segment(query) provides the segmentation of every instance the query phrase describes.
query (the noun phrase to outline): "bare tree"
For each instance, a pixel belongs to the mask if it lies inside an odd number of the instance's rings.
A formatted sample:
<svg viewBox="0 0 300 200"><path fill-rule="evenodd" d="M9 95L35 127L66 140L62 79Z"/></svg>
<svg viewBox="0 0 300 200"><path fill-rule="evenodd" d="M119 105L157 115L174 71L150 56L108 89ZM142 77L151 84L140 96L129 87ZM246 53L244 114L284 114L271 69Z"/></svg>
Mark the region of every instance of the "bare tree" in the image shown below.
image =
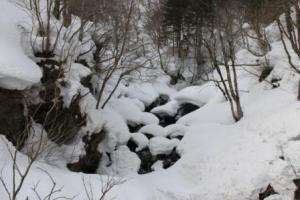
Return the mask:
<svg viewBox="0 0 300 200"><path fill-rule="evenodd" d="M286 54L287 56L290 67L297 73L300 74L300 66L298 66L292 58L292 54L295 54L300 60L300 8L299 1L297 0L289 0L287 3L291 6L293 6L293 8L287 8L286 13L285 11L284 16L285 24L280 18L276 20L280 34L282 43ZM299 80L298 99L299 101L300 99L300 82ZM291 11L294 7L295 12ZM288 44L292 47L290 49L287 44Z"/></svg>
<svg viewBox="0 0 300 200"><path fill-rule="evenodd" d="M215 12L219 14L215 19L213 24L207 28L206 36L203 40L204 45L208 53L210 59L210 63L213 69L215 69L217 73L219 78L215 80L213 80L224 96L228 101L230 105L232 115L235 121L239 121L243 117L243 113L240 98L238 83L237 68L236 64L236 59L235 55L239 44L239 39L241 35L240 30L238 27L237 19L238 19L233 7L230 7L237 4L233 4L230 6L222 7L218 6Z"/></svg>
<svg viewBox="0 0 300 200"><path fill-rule="evenodd" d="M104 177L106 176L101 176L100 181L102 185L101 189L101 193L100 196L94 194L92 187L91 180L85 180L87 179L83 177L82 180L84 186L85 192L85 194L88 200L106 200L107 195L111 192L111 190L117 186L121 185L125 183L125 180L118 178L117 178L110 176Z"/></svg>

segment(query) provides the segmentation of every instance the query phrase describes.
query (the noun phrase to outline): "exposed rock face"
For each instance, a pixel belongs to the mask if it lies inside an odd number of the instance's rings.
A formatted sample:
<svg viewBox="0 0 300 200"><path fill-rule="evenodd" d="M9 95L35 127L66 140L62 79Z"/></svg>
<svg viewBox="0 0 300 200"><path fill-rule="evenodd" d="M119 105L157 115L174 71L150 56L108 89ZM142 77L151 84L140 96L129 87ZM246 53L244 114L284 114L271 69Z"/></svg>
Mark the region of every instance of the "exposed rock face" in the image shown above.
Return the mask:
<svg viewBox="0 0 300 200"><path fill-rule="evenodd" d="M26 139L27 135L26 125L28 125L27 121L27 117L25 115L25 111L24 98L21 92L20 91L16 91L1 89L0 87L0 134L2 134L6 136L8 140L12 142L17 148L21 148L25 139Z"/></svg>
<svg viewBox="0 0 300 200"><path fill-rule="evenodd" d="M85 144L85 149L86 153L84 156L80 157L78 162L74 163L70 163L66 166L72 171L77 172L81 172L91 174L96 173L97 170L102 156L101 152L98 151L98 146L105 137L105 131L101 131L101 132L94 134L90 136L87 135L83 137L83 141Z"/></svg>
<svg viewBox="0 0 300 200"><path fill-rule="evenodd" d="M62 98L60 95L61 92L60 87L64 87L63 76L63 72L61 68L61 64L56 61L52 60L45 60L38 63L43 69L42 86L40 91L39 96L41 100L40 103L30 106L30 113L34 120L38 123L42 124L48 134L48 138L54 142L58 144L65 144L71 142L75 137L80 130L82 126L86 125L86 116L81 113L79 104L81 97L79 94L74 96L69 108L64 107L64 103Z"/></svg>
<svg viewBox="0 0 300 200"><path fill-rule="evenodd" d="M48 138L54 142L58 144L66 144L72 141L80 130L82 126L86 125L86 116L81 114L79 105L80 97L78 94L73 100L69 108L63 107L63 103L62 98L56 102L50 101L52 102L46 102L36 105L31 106L30 109L33 117L36 122L43 125L48 134Z"/></svg>

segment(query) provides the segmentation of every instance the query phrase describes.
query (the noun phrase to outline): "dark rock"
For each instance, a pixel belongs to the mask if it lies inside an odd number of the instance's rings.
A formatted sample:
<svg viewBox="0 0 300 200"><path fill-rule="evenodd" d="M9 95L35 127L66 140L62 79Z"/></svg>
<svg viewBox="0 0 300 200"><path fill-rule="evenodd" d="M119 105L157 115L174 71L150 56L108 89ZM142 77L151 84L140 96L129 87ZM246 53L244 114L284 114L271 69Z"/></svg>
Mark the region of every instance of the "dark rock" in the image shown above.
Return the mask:
<svg viewBox="0 0 300 200"><path fill-rule="evenodd" d="M131 139L127 142L127 145L130 150L130 151L135 152L136 152L136 148L139 146Z"/></svg>
<svg viewBox="0 0 300 200"><path fill-rule="evenodd" d="M144 124L140 124L136 125L132 124L128 124L129 131L132 133L136 133L137 132L144 126L146 126Z"/></svg>
<svg viewBox="0 0 300 200"><path fill-rule="evenodd" d="M173 137L167 136L168 139L177 139L181 141L182 140L184 136L180 135Z"/></svg>
<svg viewBox="0 0 300 200"><path fill-rule="evenodd" d="M150 139L154 137L152 134L145 133L144 135L150 140Z"/></svg>
<svg viewBox="0 0 300 200"><path fill-rule="evenodd" d="M149 173L153 171L152 168L151 168L155 161L155 159L152 155L149 149L150 148L145 148L144 150L137 152L137 154L139 157L141 161L140 170L139 168L138 174L145 174Z"/></svg>
<svg viewBox="0 0 300 200"><path fill-rule="evenodd" d="M176 149L174 148L171 154L166 157L163 162L163 168L166 169L174 165L180 158L180 157L176 151Z"/></svg>
<svg viewBox="0 0 300 200"><path fill-rule="evenodd" d="M75 95L68 109L63 106L63 102L61 98L56 102L45 102L35 105L30 106L30 112L34 120L38 123L42 124L48 134L48 138L54 142L58 144L67 144L73 141L74 138L76 137L82 126L86 125L86 115L82 115L79 104L81 97L80 95Z"/></svg>
<svg viewBox="0 0 300 200"><path fill-rule="evenodd" d="M271 81L273 88L274 89L280 87L280 83L281 79L277 78L273 78Z"/></svg>
<svg viewBox="0 0 300 200"><path fill-rule="evenodd" d="M169 96L165 95L160 95L154 102L145 108L145 112L149 112L154 108L158 106L160 106L166 104L169 100Z"/></svg>
<svg viewBox="0 0 300 200"><path fill-rule="evenodd" d="M21 92L17 91L2 89L0 87L0 133L6 136L8 140L12 142L18 149L22 148L24 142L28 135L27 131L29 127L25 127L30 123L29 119L25 115L25 106L24 102L25 102L24 98Z"/></svg>
<svg viewBox="0 0 300 200"><path fill-rule="evenodd" d="M37 63L43 70L43 76L41 80L42 86L41 90L40 91L40 98L45 101L50 101L60 96L59 79L61 79L64 77L64 73L61 66L62 64L54 60L48 59L44 60L43 60L38 63Z"/></svg>
<svg viewBox="0 0 300 200"><path fill-rule="evenodd" d="M63 81L64 76L64 72L62 67L62 63L50 59L46 59L38 63L43 70L43 76L41 80L42 86L39 92L40 102L36 102L29 107L30 114L34 120L38 123L42 124L48 134L48 138L54 142L58 144L67 144L71 142L76 137L82 126L86 125L86 115L81 113L80 106L80 101L82 97L80 94L75 95L72 100L70 105L67 109L64 105L63 99L61 96L61 87L67 87L68 83L65 81Z"/></svg>
<svg viewBox="0 0 300 200"><path fill-rule="evenodd" d="M293 181L297 188L294 193L294 200L300 200L300 179L297 179L293 180Z"/></svg>
<svg viewBox="0 0 300 200"><path fill-rule="evenodd" d="M92 75L88 75L88 76L82 78L81 81L80 81L83 86L89 89L90 93L92 93L93 95L94 91L93 93L94 89L93 86L91 82L92 78Z"/></svg>
<svg viewBox="0 0 300 200"><path fill-rule="evenodd" d="M144 150L137 152L137 154L139 157L141 161L141 165L139 170L138 173L141 174L145 174L150 173L153 171L152 166L155 162L159 160L163 161L163 168L166 169L170 167L177 162L180 158L180 157L177 153L175 147L173 150L169 155L165 155L161 154L159 155L153 156L150 151L149 148L145 148Z"/></svg>
<svg viewBox="0 0 300 200"><path fill-rule="evenodd" d="M270 196L277 194L279 193L275 192L275 191L271 185L268 185L268 186L265 191L259 194L259 200L263 200Z"/></svg>
<svg viewBox="0 0 300 200"><path fill-rule="evenodd" d="M101 132L93 134L90 136L87 135L82 138L84 139L82 139L85 144L85 155L79 158L79 161L75 163L71 163L67 164L67 167L72 171L77 172L81 172L91 174L96 173L97 170L101 159L102 155L98 150L98 146L105 137L106 134L105 131L101 131Z"/></svg>
<svg viewBox="0 0 300 200"><path fill-rule="evenodd" d="M172 124L175 124L177 120L176 121L176 117L172 116L164 115L160 115L158 114L156 115L159 119L159 125L163 127L165 127Z"/></svg>
<svg viewBox="0 0 300 200"><path fill-rule="evenodd" d="M43 84L44 85L48 84L52 84L56 82L58 79L63 78L64 74L64 73L61 66L62 66L62 63L58 62L54 60L48 59L44 60L43 60L38 63L37 63L43 70L43 76L41 80L41 81Z"/></svg>
<svg viewBox="0 0 300 200"><path fill-rule="evenodd" d="M189 103L184 103L186 104L182 104L178 110L176 117L178 119L183 116L192 112L200 108L199 107L199 106Z"/></svg>
<svg viewBox="0 0 300 200"><path fill-rule="evenodd" d="M264 68L259 78L259 82L261 82L265 80L270 74L273 70L273 67L264 67Z"/></svg>

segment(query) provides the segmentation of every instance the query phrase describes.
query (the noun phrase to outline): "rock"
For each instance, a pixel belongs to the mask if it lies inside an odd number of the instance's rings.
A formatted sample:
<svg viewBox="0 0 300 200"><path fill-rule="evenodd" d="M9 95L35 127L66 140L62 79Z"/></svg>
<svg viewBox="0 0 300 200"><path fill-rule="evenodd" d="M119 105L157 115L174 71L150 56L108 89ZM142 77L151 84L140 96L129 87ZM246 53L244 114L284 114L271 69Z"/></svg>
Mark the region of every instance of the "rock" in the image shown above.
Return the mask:
<svg viewBox="0 0 300 200"><path fill-rule="evenodd" d="M101 132L90 135L92 136L87 135L82 138L84 139L82 139L85 144L85 155L79 158L79 161L75 163L71 163L67 164L67 167L72 171L77 172L81 172L91 174L96 173L97 170L101 159L102 155L98 150L98 146L105 137L106 134L105 131L101 131Z"/></svg>
<svg viewBox="0 0 300 200"><path fill-rule="evenodd" d="M294 200L300 200L300 179L297 179L293 180L293 181L297 188L294 193Z"/></svg>
<svg viewBox="0 0 300 200"><path fill-rule="evenodd" d="M180 157L175 148L174 148L170 155L169 155L164 159L163 164L163 168L166 169L174 165L180 158Z"/></svg>
<svg viewBox="0 0 300 200"><path fill-rule="evenodd" d="M155 161L155 160L150 151L149 148L147 148L141 151L137 152L137 154L139 157L141 161L140 170L139 168L138 174L145 174L149 173L153 171L152 166Z"/></svg>
<svg viewBox="0 0 300 200"><path fill-rule="evenodd" d="M266 190L259 194L259 200L263 200L270 196L278 194L276 191L275 193L275 191L271 185L268 185L267 189L266 187Z"/></svg>
<svg viewBox="0 0 300 200"><path fill-rule="evenodd" d="M80 82L84 87L88 88L91 93L94 94L93 90L94 92L93 86L91 80L92 82L92 76L91 74L87 76L82 78Z"/></svg>
<svg viewBox="0 0 300 200"><path fill-rule="evenodd" d="M2 89L0 87L0 134L4 134L9 141L11 141L19 150L22 146L28 134L27 133L26 125L31 122L29 120L25 115L25 109L24 98L21 92L17 91Z"/></svg>
<svg viewBox="0 0 300 200"><path fill-rule="evenodd" d="M154 108L158 106L160 106L166 104L169 100L169 96L165 95L160 95L154 102L145 108L145 112L149 112Z"/></svg>
<svg viewBox="0 0 300 200"><path fill-rule="evenodd" d="M138 146L134 140L132 139L130 139L127 143L127 147L131 150L129 151L136 152L136 149Z"/></svg>
<svg viewBox="0 0 300 200"><path fill-rule="evenodd" d="M175 124L177 120L176 117L172 116L164 115L158 115L157 113L157 117L159 118L159 125L163 127L166 127L172 124Z"/></svg>
<svg viewBox="0 0 300 200"><path fill-rule="evenodd" d="M35 105L30 106L30 112L34 120L38 123L43 125L48 134L48 138L54 142L58 144L67 144L73 141L76 136L80 130L86 123L86 115L81 114L79 103L82 96L78 95L73 98L69 108L64 108L62 98L56 102L46 102Z"/></svg>
<svg viewBox="0 0 300 200"><path fill-rule="evenodd" d="M128 126L129 130L131 133L135 133L139 131L144 125L142 124L135 125L131 123L129 123Z"/></svg>
<svg viewBox="0 0 300 200"><path fill-rule="evenodd" d="M178 119L200 108L199 107L199 106L189 103L183 103L185 104L181 104L180 108L178 110L176 117L176 119Z"/></svg>
<svg viewBox="0 0 300 200"><path fill-rule="evenodd" d="M259 82L261 82L265 80L270 74L273 70L273 67L264 67L262 72L259 78Z"/></svg>

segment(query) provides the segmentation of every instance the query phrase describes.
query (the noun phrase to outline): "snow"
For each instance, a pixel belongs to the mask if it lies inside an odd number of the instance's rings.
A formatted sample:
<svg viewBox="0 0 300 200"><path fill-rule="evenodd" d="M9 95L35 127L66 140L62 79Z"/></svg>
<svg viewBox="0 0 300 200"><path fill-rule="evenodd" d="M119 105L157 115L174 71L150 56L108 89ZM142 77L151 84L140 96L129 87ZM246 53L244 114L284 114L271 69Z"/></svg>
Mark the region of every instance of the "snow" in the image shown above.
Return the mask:
<svg viewBox="0 0 300 200"><path fill-rule="evenodd" d="M25 55L23 50L21 46L21 36L20 31L17 27L17 23L23 21L25 14L10 3L5 0L0 2L0 6L3 10L0 14L0 24L1 28L0 37L0 87L13 90L13 89L22 90L30 87L34 84L38 83L42 77L42 73L39 67L30 59Z"/></svg>
<svg viewBox="0 0 300 200"><path fill-rule="evenodd" d="M133 98L133 99L135 98L139 100L145 104L147 106L154 102L157 97L159 97L159 94L157 90L149 83L139 83L141 84L136 84L130 85L127 89L125 93L126 97Z"/></svg>
<svg viewBox="0 0 300 200"><path fill-rule="evenodd" d="M152 125L148 125L141 128L139 132L140 132L144 134L148 134L154 136L159 136L164 137L166 136L166 132L165 132L164 128L159 125L151 124Z"/></svg>
<svg viewBox="0 0 300 200"><path fill-rule="evenodd" d="M155 138L151 138L149 142L149 148L152 155L169 155L172 151L178 144L178 140L170 140L166 138L162 137L153 137Z"/></svg>
<svg viewBox="0 0 300 200"><path fill-rule="evenodd" d="M105 109L95 109L96 99L89 93L81 101L81 109L87 113L87 123L82 131L82 135L96 133L104 129L108 135L97 148L103 155L97 174L87 175L68 171L65 166L66 162L72 160L71 153L73 148L77 159L83 147L82 142L76 141L73 145L59 147L46 140L47 145L53 146L54 158L60 161L48 162L44 155L35 162L20 193L19 199L37 199L31 187L39 182L39 191L44 197L51 188L51 182L40 169L46 170L53 178L58 185L63 187L63 196L75 196L75 200L86 199L82 179L90 180L91 190L97 197L101 191L103 174L128 180L113 190L108 195L118 200L181 200L185 199L226 200L258 199L258 195L270 184L278 194L270 196L265 200L292 200L296 187L293 182L300 174L300 136L299 131L300 105L297 99L299 76L290 70L286 56L278 39L278 33L273 24L267 28L267 34L271 36L272 51L266 56L274 69L267 79L280 78L280 87L275 89L267 82L258 83L258 77L245 72L246 66L239 68L238 72L242 106L244 113L243 119L237 123L233 121L228 103L212 82L208 82L202 85L186 87L178 92L167 84L168 80L163 78L148 83L132 82L120 93L124 96L116 95ZM20 17L20 12L14 16L10 5L5 1L0 2L3 11L0 15L0 24L3 29L0 33L0 64L11 68L0 67L0 86L10 89L24 89L39 81L41 73L37 66L25 55L20 45L20 36L15 26ZM125 146L130 138L137 143L139 151L148 146L152 155L169 154L176 148L181 157L170 169L162 170L162 161L155 162L152 166L155 172L145 175L137 175L141 162L138 156ZM199 109L180 118L177 123L164 128L158 125L159 121L153 114L144 112L146 106L151 104L161 94L167 94L172 100L165 105L154 108L151 112L160 115L175 116L181 103L190 103L200 106ZM63 92L66 103L78 90L82 94L89 91L80 84L80 79L89 74L90 70L79 64L73 64L66 76L71 85ZM0 135L0 169L8 186L12 188L11 176L12 163L8 149L14 152L14 148L4 137ZM238 63L256 63L257 59L243 49L236 54ZM22 170L28 165L27 149L18 154L17 162ZM139 133L130 134L126 123L144 124ZM24 146L29 146L37 140L38 135L30 135ZM0 199L8 199L4 190L0 185ZM41 132L40 125L35 124L35 131ZM155 136L149 140L144 134L150 134ZM184 136L182 140L165 138L174 138L178 136ZM250 68L251 72L261 72L256 68Z"/></svg>
<svg viewBox="0 0 300 200"><path fill-rule="evenodd" d="M141 162L137 155L129 150L127 146L119 146L118 149L111 154L112 161L112 165L108 167L106 165L102 165L99 170L100 174L104 172L109 175L114 176L124 177L136 174L139 168ZM103 159L101 162L106 163Z"/></svg>
<svg viewBox="0 0 300 200"><path fill-rule="evenodd" d="M155 171L158 171L163 170L163 161L159 160L160 161L157 161L153 164L151 168Z"/></svg>
<svg viewBox="0 0 300 200"><path fill-rule="evenodd" d="M187 128L186 126L179 124L174 124L170 125L166 127L165 128L166 135L172 138L179 136L184 136L186 134Z"/></svg>
<svg viewBox="0 0 300 200"><path fill-rule="evenodd" d="M156 107L151 110L152 113L157 114L161 116L166 116L164 115L171 116L175 116L177 113L177 111L179 107L179 103L177 101L173 100L164 105Z"/></svg>
<svg viewBox="0 0 300 200"><path fill-rule="evenodd" d="M159 123L159 119L154 115L150 113L142 112L141 109L142 109L141 105L137 104L135 99L134 103L131 99L122 97L122 98L112 100L109 104L109 106L119 113L127 122L129 124L133 124L137 125L142 124L146 125L151 124L157 124Z"/></svg>
<svg viewBox="0 0 300 200"><path fill-rule="evenodd" d="M218 93L218 92L214 86L215 85L209 84L205 84L205 85L201 87L197 86L193 86L187 87L178 92L174 97L174 98L179 104L186 103L190 103L198 106L201 107L206 103L212 98L215 97L216 93Z"/></svg>
<svg viewBox="0 0 300 200"><path fill-rule="evenodd" d="M82 65L77 63L73 63L67 71L66 75L66 81L68 81L68 86L66 87L61 87L61 95L62 95L64 99L64 103L66 107L69 107L75 95L79 94L83 96L89 93L89 90L81 85L81 79L87 76L92 73L91 72L90 69Z"/></svg>
<svg viewBox="0 0 300 200"><path fill-rule="evenodd" d="M136 151L138 151L142 150L148 146L149 144L149 139L144 135L140 133L134 133L131 135L131 139L139 146L136 149Z"/></svg>

